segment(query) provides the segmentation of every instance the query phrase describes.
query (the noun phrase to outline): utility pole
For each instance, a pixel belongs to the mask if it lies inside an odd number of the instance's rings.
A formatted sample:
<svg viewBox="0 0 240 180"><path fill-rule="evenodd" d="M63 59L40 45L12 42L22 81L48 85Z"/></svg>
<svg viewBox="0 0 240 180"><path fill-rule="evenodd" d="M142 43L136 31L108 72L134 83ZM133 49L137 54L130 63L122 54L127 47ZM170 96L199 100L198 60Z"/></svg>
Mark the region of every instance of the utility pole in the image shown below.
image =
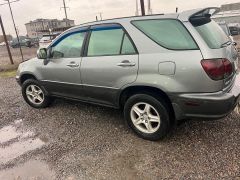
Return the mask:
<svg viewBox="0 0 240 180"><path fill-rule="evenodd" d="M66 5L65 0L63 0L63 6L65 7L61 7L64 9L65 15L66 27L68 27L67 19L68 20L67 14L67 10L65 10L69 7L66 7Z"/></svg>
<svg viewBox="0 0 240 180"><path fill-rule="evenodd" d="M14 64L13 61L11 53L8 42L5 32L5 31L2 20L1 15L0 16L0 23L3 35L4 39L4 40L6 44L7 49L10 60L10 63L13 64Z"/></svg>
<svg viewBox="0 0 240 180"><path fill-rule="evenodd" d="M20 42L19 37L16 26L12 11L11 4L9 3L12 3L8 0L4 0L7 1L10 11L13 23L15 31L17 38L17 39L19 46L22 59L23 62L24 60L23 54Z"/></svg>
<svg viewBox="0 0 240 180"><path fill-rule="evenodd" d="M136 0L136 10L135 15L138 16L139 16L138 1L139 0Z"/></svg>
<svg viewBox="0 0 240 180"><path fill-rule="evenodd" d="M140 0L141 8L142 16L145 16L145 9L144 0Z"/></svg>
<svg viewBox="0 0 240 180"><path fill-rule="evenodd" d="M148 14L151 15L152 14L151 1L152 0L148 0Z"/></svg>
<svg viewBox="0 0 240 180"><path fill-rule="evenodd" d="M102 19L102 12L100 12L99 14L100 16L101 21Z"/></svg>
<svg viewBox="0 0 240 180"><path fill-rule="evenodd" d="M176 13L178 13L178 7L176 7Z"/></svg>

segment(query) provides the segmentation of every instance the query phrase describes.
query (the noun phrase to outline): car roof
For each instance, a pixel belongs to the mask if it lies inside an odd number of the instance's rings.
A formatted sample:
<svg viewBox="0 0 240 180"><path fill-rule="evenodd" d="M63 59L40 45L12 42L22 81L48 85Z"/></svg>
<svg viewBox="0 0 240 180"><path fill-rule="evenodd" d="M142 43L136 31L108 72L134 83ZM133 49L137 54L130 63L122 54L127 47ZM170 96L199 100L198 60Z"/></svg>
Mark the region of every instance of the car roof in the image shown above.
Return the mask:
<svg viewBox="0 0 240 180"><path fill-rule="evenodd" d="M95 21L82 24L79 25L81 26L86 25L86 26L90 25L106 23L114 23L112 22L119 23L125 21L140 20L149 19L162 18L166 18L177 19L178 15L179 14L155 14L153 15L137 16L124 17L118 18L108 19L99 21Z"/></svg>
<svg viewBox="0 0 240 180"><path fill-rule="evenodd" d="M210 9L218 9L215 7L209 7L207 8L203 8L195 9L184 11L180 13L164 14L159 14L140 16L136 16L124 17L109 19L97 21L89 22L81 24L78 25L73 27L66 31L76 30L75 29L91 26L95 25L119 23L122 24L123 22L127 22L135 20L155 19L177 19L184 22L189 21L190 17L198 13L201 13Z"/></svg>

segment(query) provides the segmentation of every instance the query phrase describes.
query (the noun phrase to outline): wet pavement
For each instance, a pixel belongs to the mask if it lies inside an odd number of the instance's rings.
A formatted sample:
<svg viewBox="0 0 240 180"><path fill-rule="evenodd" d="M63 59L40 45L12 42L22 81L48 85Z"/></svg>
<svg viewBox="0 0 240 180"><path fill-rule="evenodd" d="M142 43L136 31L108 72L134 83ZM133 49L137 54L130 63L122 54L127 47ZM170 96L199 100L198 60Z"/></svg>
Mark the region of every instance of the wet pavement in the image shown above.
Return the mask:
<svg viewBox="0 0 240 180"><path fill-rule="evenodd" d="M8 180L15 179L19 180L32 179L42 180L51 179L65 179L69 180L82 179L201 179L240 179L240 116L234 113L223 119L215 121L190 121L181 123L174 132L162 141L156 142L151 142L138 138L127 126L123 120L121 111L81 103L61 100L56 100L51 107L44 109L33 109L24 102L21 96L20 88L16 83L14 78L0 78L0 179Z"/></svg>

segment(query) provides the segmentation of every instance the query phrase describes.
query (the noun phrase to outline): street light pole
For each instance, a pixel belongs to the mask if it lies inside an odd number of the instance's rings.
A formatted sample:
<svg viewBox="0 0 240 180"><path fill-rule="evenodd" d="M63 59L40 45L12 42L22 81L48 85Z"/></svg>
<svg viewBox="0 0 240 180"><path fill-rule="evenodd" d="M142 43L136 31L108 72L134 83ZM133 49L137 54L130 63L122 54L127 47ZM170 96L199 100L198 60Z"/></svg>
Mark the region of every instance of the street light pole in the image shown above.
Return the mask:
<svg viewBox="0 0 240 180"><path fill-rule="evenodd" d="M21 57L22 57L22 61L24 61L24 59L21 46L18 34L15 22L12 11L11 5L9 0L4 0L8 2L8 4L10 11L13 23L15 31L19 45L20 49Z"/></svg>
<svg viewBox="0 0 240 180"><path fill-rule="evenodd" d="M10 60L10 63L13 64L14 64L13 61L11 53L8 42L5 32L5 31L2 20L1 15L0 16L0 24L2 31L4 39L4 40L6 44L7 49Z"/></svg>

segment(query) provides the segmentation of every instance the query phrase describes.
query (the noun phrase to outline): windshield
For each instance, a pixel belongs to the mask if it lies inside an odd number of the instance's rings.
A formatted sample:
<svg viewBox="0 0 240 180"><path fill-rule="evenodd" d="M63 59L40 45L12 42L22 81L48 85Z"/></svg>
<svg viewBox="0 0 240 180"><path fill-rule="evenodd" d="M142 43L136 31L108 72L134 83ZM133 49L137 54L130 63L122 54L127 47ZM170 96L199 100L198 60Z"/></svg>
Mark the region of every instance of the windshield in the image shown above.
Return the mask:
<svg viewBox="0 0 240 180"><path fill-rule="evenodd" d="M222 47L222 45L230 40L229 38L221 28L216 22L212 20L212 21L206 24L199 26L195 27L196 29L199 33L210 48L214 49L218 49Z"/></svg>
<svg viewBox="0 0 240 180"><path fill-rule="evenodd" d="M42 37L40 41L46 41L51 40L49 35L48 37L44 36L46 37Z"/></svg>

